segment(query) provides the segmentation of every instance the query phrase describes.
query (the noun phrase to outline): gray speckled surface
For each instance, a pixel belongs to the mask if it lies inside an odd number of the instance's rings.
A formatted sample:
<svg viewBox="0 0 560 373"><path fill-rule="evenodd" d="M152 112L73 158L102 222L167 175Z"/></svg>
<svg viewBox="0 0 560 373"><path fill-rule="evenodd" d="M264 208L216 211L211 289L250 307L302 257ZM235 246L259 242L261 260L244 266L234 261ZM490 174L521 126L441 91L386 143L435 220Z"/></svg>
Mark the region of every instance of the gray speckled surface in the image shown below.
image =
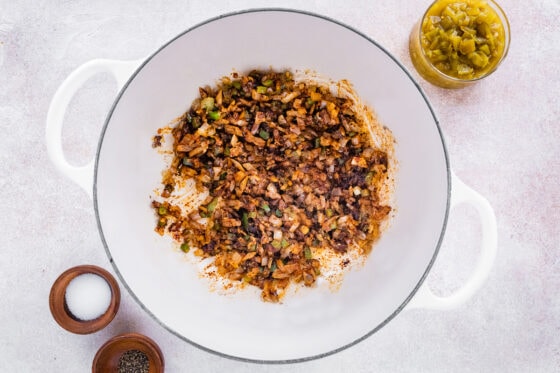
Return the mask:
<svg viewBox="0 0 560 373"><path fill-rule="evenodd" d="M48 309L48 294L52 283L61 272L74 265L92 263L111 270L98 233L91 201L81 189L59 174L49 162L45 146L45 119L51 97L64 78L79 65L93 58L134 59L148 55L166 41L192 25L222 13L253 7L276 6L308 10L335 18L371 36L412 70L407 50L408 30L427 6L429 1L397 1L380 3L373 1L250 1L169 1L164 3L152 1L22 1L0 0L0 193L2 197L0 275L0 370L8 372L89 372L93 356L101 344L114 335L135 330L154 338L164 351L168 372L334 372L426 372L443 371L466 372L551 372L560 370L560 123L560 81L556 70L560 62L560 3L556 0L546 0L522 5L512 0L501 0L511 24L512 42L508 58L495 74L477 86L459 91L445 91L420 81L441 122L454 170L466 183L488 198L498 218L499 250L495 266L484 288L458 310L443 312L416 310L402 313L372 337L347 350L324 359L295 365L262 366L230 360L204 352L178 339L149 318L126 292L116 319L104 331L81 337L64 331L53 320ZM73 98L64 124L63 141L68 157L77 165L90 159L95 149L99 131L116 92L116 84L107 76L96 76ZM427 282L444 295L462 284L474 266L480 229L471 209L460 207L452 213L444 245Z"/></svg>

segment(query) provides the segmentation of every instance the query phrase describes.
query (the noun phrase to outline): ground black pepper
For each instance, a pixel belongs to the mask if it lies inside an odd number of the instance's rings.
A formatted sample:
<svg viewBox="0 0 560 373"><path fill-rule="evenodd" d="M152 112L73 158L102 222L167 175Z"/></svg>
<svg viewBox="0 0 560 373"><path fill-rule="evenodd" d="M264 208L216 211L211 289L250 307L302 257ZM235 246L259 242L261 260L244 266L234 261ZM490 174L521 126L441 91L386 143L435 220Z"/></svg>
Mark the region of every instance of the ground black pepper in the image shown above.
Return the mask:
<svg viewBox="0 0 560 373"><path fill-rule="evenodd" d="M128 350L119 358L118 373L149 373L149 360L147 356L144 352L137 350Z"/></svg>

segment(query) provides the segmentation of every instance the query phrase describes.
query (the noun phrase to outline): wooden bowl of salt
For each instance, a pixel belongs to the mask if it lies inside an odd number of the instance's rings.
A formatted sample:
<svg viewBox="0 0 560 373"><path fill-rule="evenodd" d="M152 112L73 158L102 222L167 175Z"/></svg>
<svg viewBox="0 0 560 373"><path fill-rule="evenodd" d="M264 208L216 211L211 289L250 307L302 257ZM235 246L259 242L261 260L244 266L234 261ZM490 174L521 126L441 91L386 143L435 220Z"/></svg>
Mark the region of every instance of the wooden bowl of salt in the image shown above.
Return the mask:
<svg viewBox="0 0 560 373"><path fill-rule="evenodd" d="M62 273L55 281L50 291L49 302L50 309L54 319L61 327L73 333L80 334L88 334L96 332L104 328L113 320L119 308L121 295L118 284L113 276L105 269L92 265L81 265L69 269Z"/></svg>

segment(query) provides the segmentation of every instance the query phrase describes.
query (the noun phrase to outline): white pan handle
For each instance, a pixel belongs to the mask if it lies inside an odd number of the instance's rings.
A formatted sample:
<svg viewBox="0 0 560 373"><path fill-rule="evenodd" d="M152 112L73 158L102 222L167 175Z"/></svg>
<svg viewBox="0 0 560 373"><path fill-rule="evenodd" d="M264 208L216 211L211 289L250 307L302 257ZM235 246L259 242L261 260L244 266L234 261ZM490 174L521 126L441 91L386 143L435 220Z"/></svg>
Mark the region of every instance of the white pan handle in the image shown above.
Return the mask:
<svg viewBox="0 0 560 373"><path fill-rule="evenodd" d="M57 169L76 183L86 191L90 198L92 198L93 186L94 159L81 166L76 166L69 164L65 157L62 146L62 128L66 111L70 101L75 94L84 84L90 78L99 73L111 73L117 81L119 90L123 87L133 73L143 60L127 61L120 61L104 59L96 59L88 62L79 67L70 74L59 87L53 97L49 107L46 123L46 141L48 154L51 160Z"/></svg>
<svg viewBox="0 0 560 373"><path fill-rule="evenodd" d="M471 205L476 208L481 222L482 234L480 255L476 266L471 276L463 286L452 294L444 297L436 296L431 290L426 283L423 284L407 306L406 310L420 308L424 309L443 310L448 310L456 308L463 304L473 296L482 286L486 280L491 270L496 256L497 248L497 226L494 212L488 201L478 193L466 185L452 172L452 186L451 209L460 204L466 203Z"/></svg>

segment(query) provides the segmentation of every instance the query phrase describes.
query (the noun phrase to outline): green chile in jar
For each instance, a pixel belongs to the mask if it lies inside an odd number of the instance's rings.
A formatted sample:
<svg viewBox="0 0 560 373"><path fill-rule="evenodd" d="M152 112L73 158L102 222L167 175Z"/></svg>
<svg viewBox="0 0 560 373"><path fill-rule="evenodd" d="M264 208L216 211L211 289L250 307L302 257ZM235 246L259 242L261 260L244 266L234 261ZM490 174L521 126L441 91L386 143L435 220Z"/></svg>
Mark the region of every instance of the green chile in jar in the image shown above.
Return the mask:
<svg viewBox="0 0 560 373"><path fill-rule="evenodd" d="M505 50L505 32L503 23L497 13L483 0L442 0L434 3L427 12L421 24L420 40L423 51L430 62L440 71L446 75L460 79L475 79L484 75L495 67L500 60Z"/></svg>

